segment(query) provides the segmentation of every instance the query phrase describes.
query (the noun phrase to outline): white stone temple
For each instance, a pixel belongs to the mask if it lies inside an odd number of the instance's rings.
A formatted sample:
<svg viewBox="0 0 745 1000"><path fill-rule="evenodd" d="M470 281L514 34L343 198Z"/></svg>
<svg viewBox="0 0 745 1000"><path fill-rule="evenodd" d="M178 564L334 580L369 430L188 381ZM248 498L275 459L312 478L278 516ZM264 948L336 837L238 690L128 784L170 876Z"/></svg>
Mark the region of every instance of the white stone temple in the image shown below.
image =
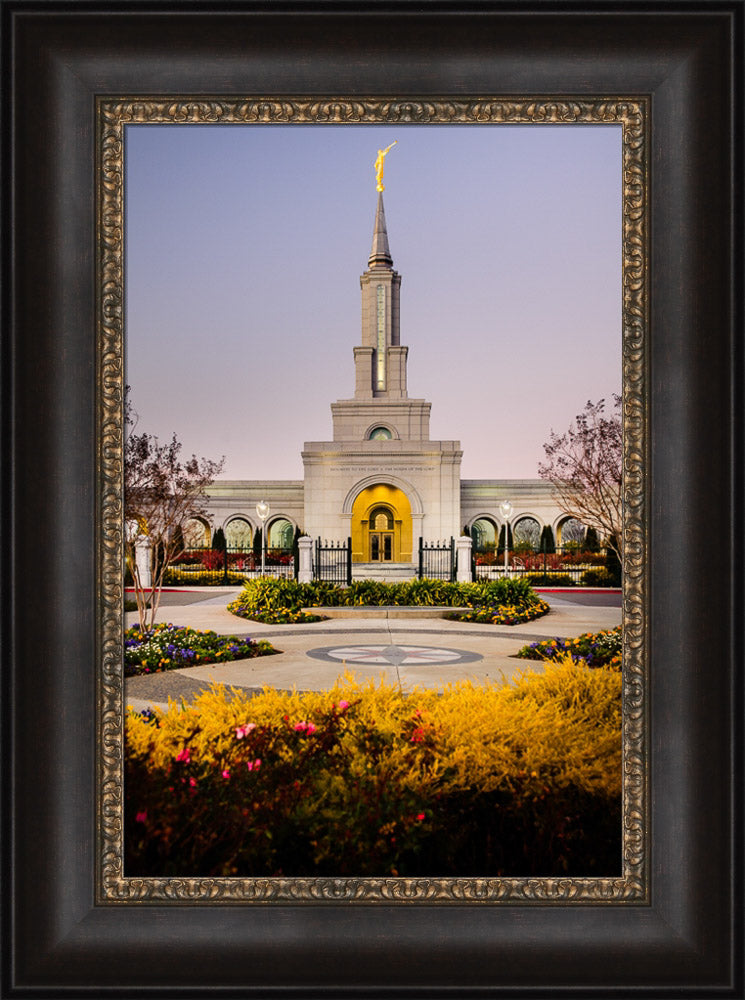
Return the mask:
<svg viewBox="0 0 745 1000"><path fill-rule="evenodd" d="M210 489L207 522L193 525L191 544L209 544L212 532L222 526L229 546L249 546L261 523L255 507L264 500L270 508L264 529L269 546L289 546L297 529L313 538L344 542L351 537L353 576L395 579L414 576L420 537L426 542L448 541L468 531L476 545L495 542L503 522L499 504L508 499L513 506L510 521L515 539L538 541L543 526L551 525L557 545L580 528L554 504L551 485L541 480L462 480L460 474L462 452L459 440L431 440L429 401L409 398L407 387L408 348L400 343L400 276L392 265L382 193L378 195L372 244L367 270L360 277L362 305L361 343L354 348L355 381L353 397L331 403L332 432L330 441L305 441L302 452L304 475L303 481L217 481Z"/></svg>

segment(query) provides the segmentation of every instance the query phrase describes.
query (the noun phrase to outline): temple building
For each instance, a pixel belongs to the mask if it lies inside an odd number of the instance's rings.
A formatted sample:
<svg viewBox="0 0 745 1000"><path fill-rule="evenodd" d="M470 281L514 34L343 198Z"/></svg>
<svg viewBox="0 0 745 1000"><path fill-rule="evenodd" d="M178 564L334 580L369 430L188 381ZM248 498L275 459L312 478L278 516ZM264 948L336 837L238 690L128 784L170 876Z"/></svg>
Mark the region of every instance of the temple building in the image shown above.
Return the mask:
<svg viewBox="0 0 745 1000"><path fill-rule="evenodd" d="M362 306L361 341L354 349L354 396L331 403L332 427L331 440L305 442L302 451L303 481L216 481L209 491L208 523L194 526L193 544L208 544L212 532L222 526L229 546L248 547L261 523L255 506L263 500L270 506L264 529L269 547L287 547L297 531L332 541L351 539L353 576L391 579L413 577L420 538L429 543L459 537L466 529L478 547L495 542L503 522L499 504L508 499L513 507L510 522L515 537L538 542L543 526L550 525L557 543L568 540L580 527L561 513L553 500L551 485L541 480L461 480L462 451L459 441L430 439L430 402L408 396L407 381L408 349L400 339L400 301L401 277L392 265L382 191L378 195L372 243L367 268L360 278Z"/></svg>

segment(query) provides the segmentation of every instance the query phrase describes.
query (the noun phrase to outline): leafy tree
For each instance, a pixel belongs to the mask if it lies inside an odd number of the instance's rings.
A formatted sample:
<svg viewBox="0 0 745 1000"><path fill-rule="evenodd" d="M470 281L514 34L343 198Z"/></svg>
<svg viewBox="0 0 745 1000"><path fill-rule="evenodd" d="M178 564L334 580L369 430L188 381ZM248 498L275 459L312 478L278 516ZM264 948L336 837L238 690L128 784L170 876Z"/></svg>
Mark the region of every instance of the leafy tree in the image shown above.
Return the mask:
<svg viewBox="0 0 745 1000"><path fill-rule="evenodd" d="M223 468L224 458L217 462L194 456L187 460L180 459L182 446L175 435L165 444L149 433L134 433L138 418L131 405L128 386L125 393L124 496L125 542L125 559L133 579L141 630L153 628L161 597L165 571L184 549L184 525L190 520L205 514L206 491ZM149 546L152 573L150 584L146 585L141 576L137 561L137 547L144 542Z"/></svg>
<svg viewBox="0 0 745 1000"><path fill-rule="evenodd" d="M553 484L555 500L564 513L595 529L601 535L610 539L609 543L620 561L622 554L622 481L623 461L622 444L621 397L614 394L614 406L611 416L605 416L605 400L601 399L596 403L589 401L564 434L559 435L552 431L550 439L543 445L547 462L538 465L539 475Z"/></svg>

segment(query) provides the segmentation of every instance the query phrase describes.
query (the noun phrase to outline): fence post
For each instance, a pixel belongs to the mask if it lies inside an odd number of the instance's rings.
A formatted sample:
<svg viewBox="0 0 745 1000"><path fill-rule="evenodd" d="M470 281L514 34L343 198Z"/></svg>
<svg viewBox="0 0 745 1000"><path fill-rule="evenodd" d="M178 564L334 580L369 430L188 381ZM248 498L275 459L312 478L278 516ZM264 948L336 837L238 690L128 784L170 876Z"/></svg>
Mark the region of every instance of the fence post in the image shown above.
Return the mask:
<svg viewBox="0 0 745 1000"><path fill-rule="evenodd" d="M456 540L456 578L457 582L469 582L473 579L472 560L472 541L470 537L462 536Z"/></svg>
<svg viewBox="0 0 745 1000"><path fill-rule="evenodd" d="M351 536L349 536L347 540L346 567L347 586L350 586L352 582L352 551Z"/></svg>
<svg viewBox="0 0 745 1000"><path fill-rule="evenodd" d="M423 538L421 535L419 538L419 547L418 570L418 577L420 580L423 576Z"/></svg>

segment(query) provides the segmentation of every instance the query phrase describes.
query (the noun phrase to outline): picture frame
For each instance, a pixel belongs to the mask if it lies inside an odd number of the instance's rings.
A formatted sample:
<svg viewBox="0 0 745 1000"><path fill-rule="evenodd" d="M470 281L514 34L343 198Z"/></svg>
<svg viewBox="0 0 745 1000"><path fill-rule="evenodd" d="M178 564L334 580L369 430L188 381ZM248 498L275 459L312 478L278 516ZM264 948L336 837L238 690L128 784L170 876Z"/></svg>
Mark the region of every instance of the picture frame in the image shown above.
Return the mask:
<svg viewBox="0 0 745 1000"><path fill-rule="evenodd" d="M734 634L741 612L740 525L742 410L733 380L742 364L734 268L741 263L741 207L734 184L741 161L742 109L730 47L742 43L742 3L631 14L613 6L485 8L333 5L299 11L264 3L238 9L175 5L152 11L128 5L98 10L84 5L44 7L4 3L5 60L14 81L5 102L5 139L12 144L6 207L12 220L4 261L7 288L4 378L13 391L5 432L13 474L3 495L14 527L4 615L14 651L4 678L6 787L12 792L7 865L5 995L95 991L133 997L155 991L204 995L227 990L244 995L495 995L673 991L735 997L742 984L742 873L734 861L740 802L742 689ZM101 507L96 439L96 316L94 102L105 95L396 94L400 99L483 94L608 95L632 92L651 99L650 340L647 348L650 510L647 539L650 688L647 768L651 825L649 899L624 906L564 906L533 898L528 906L285 906L269 909L225 902L218 906L100 905L95 895L96 666L111 650L99 648ZM728 541L715 549L700 546L706 524L717 524Z"/></svg>
<svg viewBox="0 0 745 1000"><path fill-rule="evenodd" d="M536 97L394 101L363 97L320 100L284 96L276 101L268 98L156 99L96 98L96 151L100 166L97 213L99 314L97 329L103 367L98 371L100 424L105 430L100 443L99 495L107 499L101 506L100 619L104 622L98 646L105 651L99 675L100 754L99 849L97 900L110 901L248 902L267 905L335 902L488 904L502 901L641 902L648 896L643 719L646 701L645 553L646 498L643 483L646 457L645 368L647 277L648 101L628 98L545 101ZM122 677L122 627L118 619L122 605L121 482L123 435L121 412L126 383L137 398L139 383L132 375L137 307L131 274L140 269L135 224L124 225L126 204L131 221L136 194L125 176L136 174L136 136L147 130L149 140L203 138L217 162L216 148L228 138L261 141L251 129L276 137L279 129L293 148L292 158L307 162L311 131L323 136L324 147L344 148L341 132L364 125L372 149L391 118L408 149L417 142L416 129L436 129L449 145L465 140L467 129L478 129L482 140L506 140L517 131L547 141L546 128L576 148L601 129L615 149L614 164L618 186L608 224L616 244L605 294L615 308L609 324L615 344L613 373L619 389L623 370L623 425L625 574L624 653L622 699L625 707L621 754L608 781L618 783L617 845L599 864L592 839L584 849L588 867L581 870L581 849L573 845L566 853L563 871L536 869L536 859L507 862L504 877L496 877L492 869L462 865L448 876L435 866L421 871L406 864L400 876L384 877L386 866L364 877L359 868L337 868L332 874L293 869L290 861L275 862L283 877L263 875L260 868L245 878L238 867L230 877L213 878L179 867L173 878L174 858L169 857L170 878L157 864L138 870L134 880L123 859L138 855L125 845L137 836L130 822L125 833L121 821L127 803L138 799L124 745L131 745L131 726L126 741L121 723L128 704ZM157 286L165 290L172 315L163 323L179 334L168 356L183 349L186 325L175 320L181 288L161 278ZM304 222L302 199L293 212L287 192L283 203L298 232L322 229ZM214 304L214 286L219 279L204 259L202 300ZM148 343L162 351L168 331L150 321ZM252 388L249 404L254 413L271 411L275 399L262 405ZM320 488L306 482L305 528L313 516L310 497ZM596 360L609 352L595 326ZM300 344L294 353L305 376L309 371ZM333 493L330 469L323 468L323 489ZM174 357L168 375L178 383L178 358ZM325 382L315 379L315 395L325 398ZM587 825L590 805L581 808L580 827ZM291 264L284 265L283 280L291 288ZM259 244L258 221L249 215L255 239ZM556 334L553 339L568 350L567 337ZM555 379L564 384L553 364L547 363ZM533 284L540 289L533 256ZM245 346L253 342L250 319ZM218 337L211 338L212 350L219 352ZM482 195L481 213L491 214ZM126 302L126 322L117 306ZM570 241L567 224L562 231L565 243ZM328 212L325 217L330 232L334 227ZM324 272L336 272L326 259ZM161 219L152 238L165 227ZM231 213L241 216L233 199ZM446 837L440 824L437 841ZM571 325L576 336L581 319ZM166 395L171 387L164 385L158 391ZM319 331L325 325L313 316ZM275 812L273 824L283 825ZM178 168L174 162L170 185ZM510 241L504 229L499 238ZM166 408L173 415L174 400Z"/></svg>

